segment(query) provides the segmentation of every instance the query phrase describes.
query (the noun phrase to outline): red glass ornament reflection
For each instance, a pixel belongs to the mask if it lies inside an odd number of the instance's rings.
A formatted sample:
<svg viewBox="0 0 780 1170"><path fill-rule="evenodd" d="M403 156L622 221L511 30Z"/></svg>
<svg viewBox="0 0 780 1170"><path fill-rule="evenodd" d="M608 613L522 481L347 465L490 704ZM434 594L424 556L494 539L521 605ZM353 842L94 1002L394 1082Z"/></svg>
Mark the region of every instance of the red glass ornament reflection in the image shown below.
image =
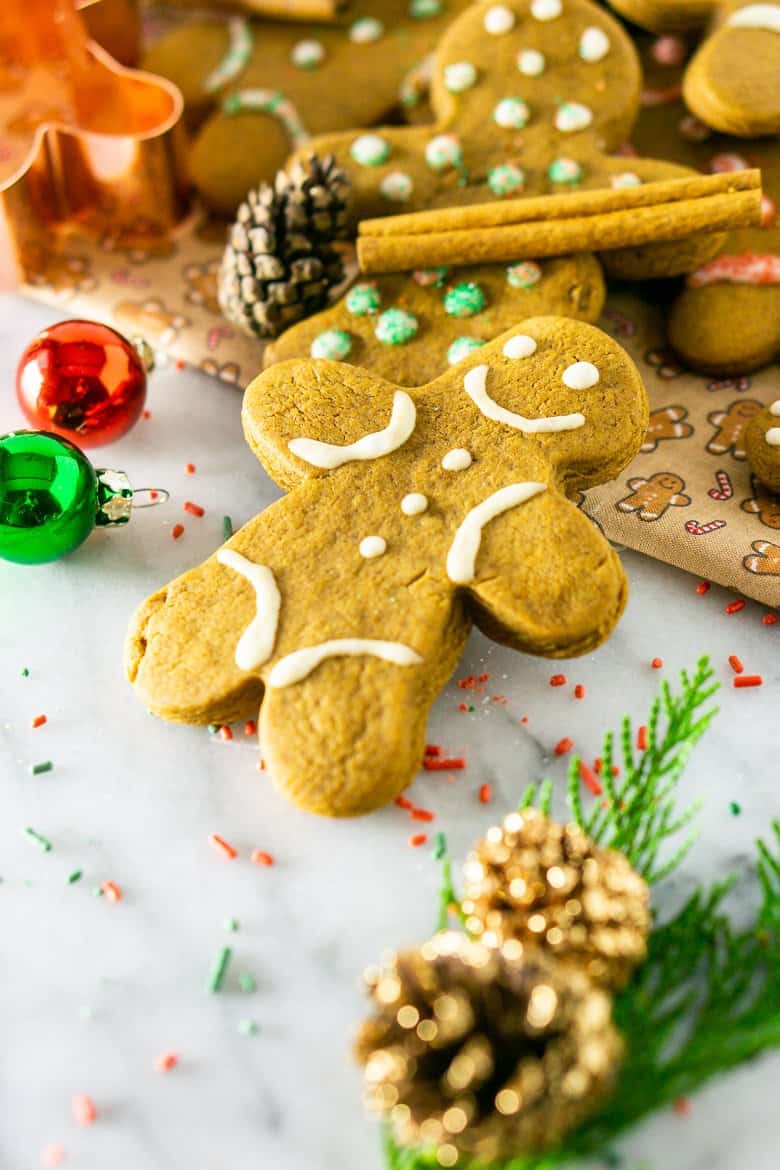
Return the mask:
<svg viewBox="0 0 780 1170"><path fill-rule="evenodd" d="M24 350L17 369L16 386L18 399L25 416L35 428L53 432L76 441L80 447L106 444L115 440L131 428L140 416L145 401L147 378L144 364L135 346L115 330L99 323L81 320L67 320L42 330Z"/></svg>

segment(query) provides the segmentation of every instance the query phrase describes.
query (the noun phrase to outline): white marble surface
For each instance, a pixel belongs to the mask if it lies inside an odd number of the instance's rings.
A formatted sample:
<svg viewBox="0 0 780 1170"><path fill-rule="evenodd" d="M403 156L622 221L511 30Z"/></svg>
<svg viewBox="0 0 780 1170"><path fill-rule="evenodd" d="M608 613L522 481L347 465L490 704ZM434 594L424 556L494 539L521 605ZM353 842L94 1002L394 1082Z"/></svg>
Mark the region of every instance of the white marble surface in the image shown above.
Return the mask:
<svg viewBox="0 0 780 1170"><path fill-rule="evenodd" d="M137 485L163 485L173 493L169 506L137 515L128 530L95 534L71 559L34 569L0 564L0 765L2 780L0 887L0 1168L30 1170L47 1141L63 1143L71 1170L380 1170L376 1128L361 1115L359 1079L349 1060L349 1035L362 1008L357 979L364 965L390 945L421 940L433 926L437 877L429 846L412 850L406 840L416 828L397 807L352 824L318 821L287 806L256 769L257 751L240 733L228 744L204 731L165 725L145 714L122 677L121 656L126 619L142 597L220 544L223 513L241 523L277 494L241 439L238 392L189 371L166 369L152 378L149 420L95 459L125 469ZM728 618L721 589L699 597L692 577L633 555L624 556L634 589L627 614L610 644L584 659L558 665L522 657L473 635L459 674L491 672L485 699L471 716L457 712L464 693L451 683L434 708L429 738L469 761L451 784L435 773L417 779L412 796L434 812L457 860L478 834L513 805L526 782L548 773L562 781L564 767L549 758L554 743L568 734L588 758L597 754L601 733L627 709L641 719L660 677L648 662L661 655L670 676L708 651L724 684L720 717L688 767L683 796L704 796L700 840L679 882L711 879L744 862L754 838L780 810L777 730L779 626L766 628L757 605ZM775 1098L780 1056L722 1081L695 1100L690 1117L660 1116L625 1141L626 1167L660 1170L775 1170L780 1129ZM21 424L13 393L13 372L20 348L37 327L62 315L8 297L0 301L0 432ZM212 955L226 941L235 951L222 995L208 996L203 989ZM735 691L726 658L734 652L767 681L762 689ZM76 1093L90 1093L100 1114L94 1127L78 1129L69 1106ZM554 669L588 688L583 702L547 684ZM224 861L206 843L209 832L219 832L239 849L240 859ZM116 881L125 895L117 906L91 893L104 878ZM20 835L31 824L55 843L45 855ZM157 1054L173 1049L181 1065L164 1076L153 1070ZM246 858L254 846L274 853L275 868L253 867ZM240 992L236 977L247 970L258 980L254 994ZM206 507L203 520L182 515L188 497ZM493 786L493 805L480 806L476 792L483 781ZM31 763L52 758L54 772L32 778ZM174 543L169 528L182 519L186 535ZM257 1021L258 1035L240 1034L242 1020ZM30 719L42 711L50 722L33 732ZM66 875L80 866L82 882L67 886ZM230 915L241 925L232 935L222 925ZM508 697L506 706L486 700L496 692ZM732 799L742 804L741 817L728 812Z"/></svg>

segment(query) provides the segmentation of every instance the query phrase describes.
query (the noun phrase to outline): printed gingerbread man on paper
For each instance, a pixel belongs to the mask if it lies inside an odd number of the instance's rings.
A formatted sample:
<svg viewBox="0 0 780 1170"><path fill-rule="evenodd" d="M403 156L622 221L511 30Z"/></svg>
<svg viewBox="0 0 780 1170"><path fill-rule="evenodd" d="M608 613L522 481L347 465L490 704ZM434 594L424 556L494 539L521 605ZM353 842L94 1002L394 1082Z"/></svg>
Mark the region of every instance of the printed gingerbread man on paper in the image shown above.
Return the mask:
<svg viewBox="0 0 780 1170"><path fill-rule="evenodd" d="M775 493L764 487L754 475L752 479L753 496L743 501L740 506L743 511L757 515L762 524L772 529L780 530L780 494Z"/></svg>
<svg viewBox="0 0 780 1170"><path fill-rule="evenodd" d="M632 493L616 503L616 508L623 512L636 514L640 521L653 522L662 518L669 508L690 506L692 499L681 490L685 488L684 480L672 472L658 472L648 478L634 477L626 482Z"/></svg>
<svg viewBox="0 0 780 1170"><path fill-rule="evenodd" d="M330 133L314 139L295 158L313 149L321 156L334 154L352 184L352 211L355 220L407 211L489 201L496 198L636 185L648 181L690 176L691 170L659 160L613 156L629 137L639 104L641 75L637 54L628 36L609 14L587 0L511 0L497 4L475 3L451 24L436 50L431 93L435 125ZM629 278L664 276L689 271L714 254L722 237L710 234L675 242L611 251L602 257L610 269Z"/></svg>
<svg viewBox="0 0 780 1170"><path fill-rule="evenodd" d="M731 403L725 411L716 411L707 415L708 420L715 428L715 432L706 445L706 450L715 455L731 453L736 460L744 460L746 456L744 437L746 429L751 420L762 408L761 403L751 399L742 399Z"/></svg>
<svg viewBox="0 0 780 1170"><path fill-rule="evenodd" d="M423 756L427 711L455 667L473 621L492 637L522 651L552 657L586 653L608 636L626 603L626 580L615 552L566 495L613 477L638 450L647 425L647 398L635 366L617 343L592 326L551 317L529 319L422 389L400 390L360 369L325 360L285 362L265 372L246 391L243 413L246 438L271 475L289 493L241 529L212 558L148 598L129 631L127 671L142 702L159 716L182 722L221 722L255 713L261 701L260 738L269 775L291 800L312 811L332 815L361 814L390 801L411 781Z"/></svg>
<svg viewBox="0 0 780 1170"><path fill-rule="evenodd" d="M761 575L780 576L780 545L764 540L753 541L751 546L753 553L743 557L743 565L749 572Z"/></svg>
<svg viewBox="0 0 780 1170"><path fill-rule="evenodd" d="M678 405L670 405L652 410L646 437L641 449L642 453L649 453L656 450L660 442L667 440L680 440L690 437L694 432L694 427L689 422L684 421L688 415L687 409Z"/></svg>

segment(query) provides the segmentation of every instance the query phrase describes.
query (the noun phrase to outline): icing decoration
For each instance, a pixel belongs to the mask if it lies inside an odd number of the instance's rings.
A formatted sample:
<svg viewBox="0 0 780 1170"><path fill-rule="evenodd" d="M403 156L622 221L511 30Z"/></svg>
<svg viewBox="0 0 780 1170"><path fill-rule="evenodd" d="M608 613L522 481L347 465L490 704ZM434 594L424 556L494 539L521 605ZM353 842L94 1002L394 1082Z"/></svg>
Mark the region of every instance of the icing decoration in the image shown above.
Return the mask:
<svg viewBox="0 0 780 1170"><path fill-rule="evenodd" d="M235 664L242 670L251 671L264 664L272 655L276 638L281 597L274 575L268 567L254 563L232 549L224 548L217 552L217 561L243 576L253 586L256 597L256 615L239 640L235 652Z"/></svg>
<svg viewBox="0 0 780 1170"><path fill-rule="evenodd" d="M487 175L487 183L490 190L495 196L502 196L516 192L524 187L525 181L525 172L515 164L506 163L490 168Z"/></svg>
<svg viewBox="0 0 780 1170"><path fill-rule="evenodd" d="M413 180L406 172L398 171L392 171L383 178L380 184L380 192L383 197L393 202L405 202L410 198L413 188Z"/></svg>
<svg viewBox="0 0 780 1170"><path fill-rule="evenodd" d="M413 272L413 278L420 287L428 287L433 285L440 287L448 273L449 269L445 266L420 269Z"/></svg>
<svg viewBox="0 0 780 1170"><path fill-rule="evenodd" d="M361 638L346 638L332 640L299 650L285 656L273 667L268 679L269 686L276 688L286 687L304 679L327 658L369 655L402 666L418 665L423 662L422 657L403 643Z"/></svg>
<svg viewBox="0 0 780 1170"><path fill-rule="evenodd" d="M218 65L207 77L204 82L205 92L213 93L237 77L249 62L253 49L253 37L250 23L241 17L233 17L227 23L229 45L225 55Z"/></svg>
<svg viewBox="0 0 780 1170"><path fill-rule="evenodd" d="M586 361L579 361L572 364L565 369L562 378L564 385L571 389L580 391L589 389L596 385L600 379L600 375L596 366Z"/></svg>
<svg viewBox="0 0 780 1170"><path fill-rule="evenodd" d="M561 15L563 7L560 0L533 0L531 7L531 14L537 21L546 22L555 19Z"/></svg>
<svg viewBox="0 0 780 1170"><path fill-rule="evenodd" d="M761 285L772 285L780 283L780 255L769 253L752 253L747 251L738 255L720 255L688 276L686 282L689 287L703 287L707 285L721 283Z"/></svg>
<svg viewBox="0 0 780 1170"><path fill-rule="evenodd" d="M567 133L575 132L586 128L593 120L592 111L586 106L578 102L564 102L557 110L554 121L555 126L559 131Z"/></svg>
<svg viewBox="0 0 780 1170"><path fill-rule="evenodd" d="M270 114L278 120L287 134L294 149L304 146L309 140L310 136L295 106L284 94L272 90L256 88L240 90L227 96L222 103L222 111L230 116L248 112Z"/></svg>
<svg viewBox="0 0 780 1170"><path fill-rule="evenodd" d="M426 496L420 493L413 492L404 496L401 502L401 509L404 515L409 516L415 516L424 513L428 507L428 500Z"/></svg>
<svg viewBox="0 0 780 1170"><path fill-rule="evenodd" d="M765 437L767 443L772 446L780 446L780 427L773 427L767 430ZM780 398L771 404L769 408L770 414L774 416L780 416Z"/></svg>
<svg viewBox="0 0 780 1170"><path fill-rule="evenodd" d="M485 31L492 35L502 35L508 33L515 26L515 16L511 9L504 5L493 5L486 11L483 22Z"/></svg>
<svg viewBox="0 0 780 1170"><path fill-rule="evenodd" d="M443 6L442 0L411 0L409 7L409 15L414 19L428 19L433 18L441 14Z"/></svg>
<svg viewBox="0 0 780 1170"><path fill-rule="evenodd" d="M485 344L484 340L467 336L463 336L455 339L448 348L447 354L447 358L449 365L453 365L460 361L471 353Z"/></svg>
<svg viewBox="0 0 780 1170"><path fill-rule="evenodd" d="M352 287L346 295L345 304L347 311L357 316L363 316L376 313L380 307L381 295L375 285L361 283Z"/></svg>
<svg viewBox="0 0 780 1170"><path fill-rule="evenodd" d="M450 168L459 168L462 164L462 150L460 141L456 135L447 133L436 136L427 143L425 150L426 163L435 171L443 171Z"/></svg>
<svg viewBox="0 0 780 1170"><path fill-rule="evenodd" d="M352 345L351 337L348 332L334 328L325 331L317 336L311 343L310 352L311 357L341 361L345 360L351 351Z"/></svg>
<svg viewBox="0 0 780 1170"><path fill-rule="evenodd" d="M578 52L581 59L588 63L598 62L606 56L610 49L610 42L608 36L600 27L590 26L583 31L579 43Z"/></svg>
<svg viewBox="0 0 780 1170"><path fill-rule="evenodd" d="M610 181L613 189L622 189L641 185L641 178L633 172L623 172L612 176Z"/></svg>
<svg viewBox="0 0 780 1170"><path fill-rule="evenodd" d="M554 183L561 185L575 185L580 182L583 176L583 167L577 161L567 158L559 158L552 161L548 168L548 177Z"/></svg>
<svg viewBox="0 0 780 1170"><path fill-rule="evenodd" d="M532 77L538 76L543 73L546 66L546 60L543 54L539 51L535 49L526 49L520 51L517 56L517 66L521 74Z"/></svg>
<svg viewBox="0 0 780 1170"><path fill-rule="evenodd" d="M503 346L503 355L511 359L522 359L533 355L537 349L537 344L534 338L523 334L519 334L510 338Z"/></svg>
<svg viewBox="0 0 780 1170"><path fill-rule="evenodd" d="M445 87L452 93L461 93L467 91L475 85L477 78L477 69L471 62L458 62L445 66L443 74Z"/></svg>
<svg viewBox="0 0 780 1170"><path fill-rule="evenodd" d="M314 39L306 39L295 43L291 53L291 63L297 67L304 69L313 69L322 63L325 57L325 49L321 42Z"/></svg>
<svg viewBox="0 0 780 1170"><path fill-rule="evenodd" d="M493 120L499 127L507 129L521 129L526 126L530 117L530 111L528 105L520 98L505 98L500 101L493 111Z"/></svg>
<svg viewBox="0 0 780 1170"><path fill-rule="evenodd" d="M414 108L429 91L433 69L433 54L430 54L411 68L403 78L399 91L399 97L403 106L409 109Z"/></svg>
<svg viewBox="0 0 780 1170"><path fill-rule="evenodd" d="M731 27L740 27L757 28L780 33L780 5L765 3L759 3L740 8L731 13L726 23Z"/></svg>
<svg viewBox="0 0 780 1170"><path fill-rule="evenodd" d="M350 147L350 156L360 165L373 167L384 164L390 156L391 150L390 144L378 134L366 134L360 136L353 141Z"/></svg>
<svg viewBox="0 0 780 1170"><path fill-rule="evenodd" d="M535 482L521 482L509 485L493 493L484 501L470 510L457 529L447 556L446 567L447 575L454 584L467 584L474 580L476 572L476 559L480 548L482 531L485 525L505 512L529 500L546 489L546 484Z"/></svg>
<svg viewBox="0 0 780 1170"><path fill-rule="evenodd" d="M392 308L381 314L377 320L374 332L377 339L384 344L393 345L407 344L415 335L418 329L418 322L416 317L408 311L396 308Z"/></svg>
<svg viewBox="0 0 780 1170"><path fill-rule="evenodd" d="M359 551L361 556L367 559L372 559L382 555L386 552L387 545L386 541L381 536L375 535L371 535L362 539L359 546Z"/></svg>
<svg viewBox="0 0 780 1170"><path fill-rule="evenodd" d="M351 24L349 31L349 38L353 43L360 44L365 44L372 43L378 40L383 36L385 29L381 21L372 17L359 18Z"/></svg>
<svg viewBox="0 0 780 1170"><path fill-rule="evenodd" d="M447 292L444 298L444 309L447 314L454 317L470 317L480 312L484 309L486 301L485 295L480 286L474 282L465 282L454 286Z"/></svg>
<svg viewBox="0 0 780 1170"><path fill-rule="evenodd" d="M539 282L542 276L542 268L537 262L529 260L519 262L506 268L506 278L509 285L514 288L523 289L529 289Z"/></svg>
<svg viewBox="0 0 780 1170"><path fill-rule="evenodd" d="M488 365L480 365L469 371L464 378L464 387L468 395L482 414L489 419L510 426L527 434L552 433L577 429L585 424L585 418L581 413L577 412L566 415L550 416L530 419L501 406L492 399L486 389ZM529 353L516 355L529 357Z"/></svg>
<svg viewBox="0 0 780 1170"><path fill-rule="evenodd" d="M416 419L416 408L413 400L405 391L397 390L394 395L390 422L383 430L365 435L354 442L343 446L306 438L294 438L288 442L288 448L294 455L316 467L324 469L334 469L352 461L372 460L393 452L402 446L413 433Z"/></svg>
<svg viewBox="0 0 780 1170"><path fill-rule="evenodd" d="M472 457L469 451L462 448L456 448L449 451L444 455L441 465L444 470L451 471L459 471L467 469L472 463Z"/></svg>

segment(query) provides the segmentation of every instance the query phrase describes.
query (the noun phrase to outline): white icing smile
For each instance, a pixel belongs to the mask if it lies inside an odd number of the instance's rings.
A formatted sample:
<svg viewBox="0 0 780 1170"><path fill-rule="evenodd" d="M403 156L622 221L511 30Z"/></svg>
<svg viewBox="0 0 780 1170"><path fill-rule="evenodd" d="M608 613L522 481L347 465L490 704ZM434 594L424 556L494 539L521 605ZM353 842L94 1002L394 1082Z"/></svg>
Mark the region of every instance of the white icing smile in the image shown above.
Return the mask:
<svg viewBox="0 0 780 1170"><path fill-rule="evenodd" d="M390 422L383 430L365 435L351 444L342 446L307 438L294 438L287 443L293 454L314 466L324 469L335 469L349 462L359 460L371 460L388 454L401 447L413 433L416 420L416 407L410 395L398 389L394 395Z"/></svg>
<svg viewBox="0 0 780 1170"><path fill-rule="evenodd" d="M235 651L235 663L241 670L252 671L266 662L272 655L275 642L281 600L281 596L272 571L264 565L255 564L234 550L223 548L217 554L217 561L243 576L253 586L256 596L256 615L241 637Z"/></svg>
<svg viewBox="0 0 780 1170"><path fill-rule="evenodd" d="M421 665L423 658L403 643L361 638L347 638L331 640L293 652L280 660L271 670L268 680L269 686L276 688L286 687L304 679L321 663L328 658L336 657L369 655L402 666Z"/></svg>
<svg viewBox="0 0 780 1170"><path fill-rule="evenodd" d="M505 424L528 434L541 433L552 433L576 429L584 425L586 421L584 415L578 412L570 414L530 419L502 407L491 398L486 389L488 365L482 365L474 368L467 373L464 379L464 387L468 395L483 415L492 420Z"/></svg>
<svg viewBox="0 0 780 1170"><path fill-rule="evenodd" d="M493 493L484 501L470 510L457 529L447 556L446 569L448 578L455 584L467 584L474 580L476 570L476 560L481 542L482 529L486 524L506 511L523 503L545 490L547 485L537 482L521 482L509 485Z"/></svg>

